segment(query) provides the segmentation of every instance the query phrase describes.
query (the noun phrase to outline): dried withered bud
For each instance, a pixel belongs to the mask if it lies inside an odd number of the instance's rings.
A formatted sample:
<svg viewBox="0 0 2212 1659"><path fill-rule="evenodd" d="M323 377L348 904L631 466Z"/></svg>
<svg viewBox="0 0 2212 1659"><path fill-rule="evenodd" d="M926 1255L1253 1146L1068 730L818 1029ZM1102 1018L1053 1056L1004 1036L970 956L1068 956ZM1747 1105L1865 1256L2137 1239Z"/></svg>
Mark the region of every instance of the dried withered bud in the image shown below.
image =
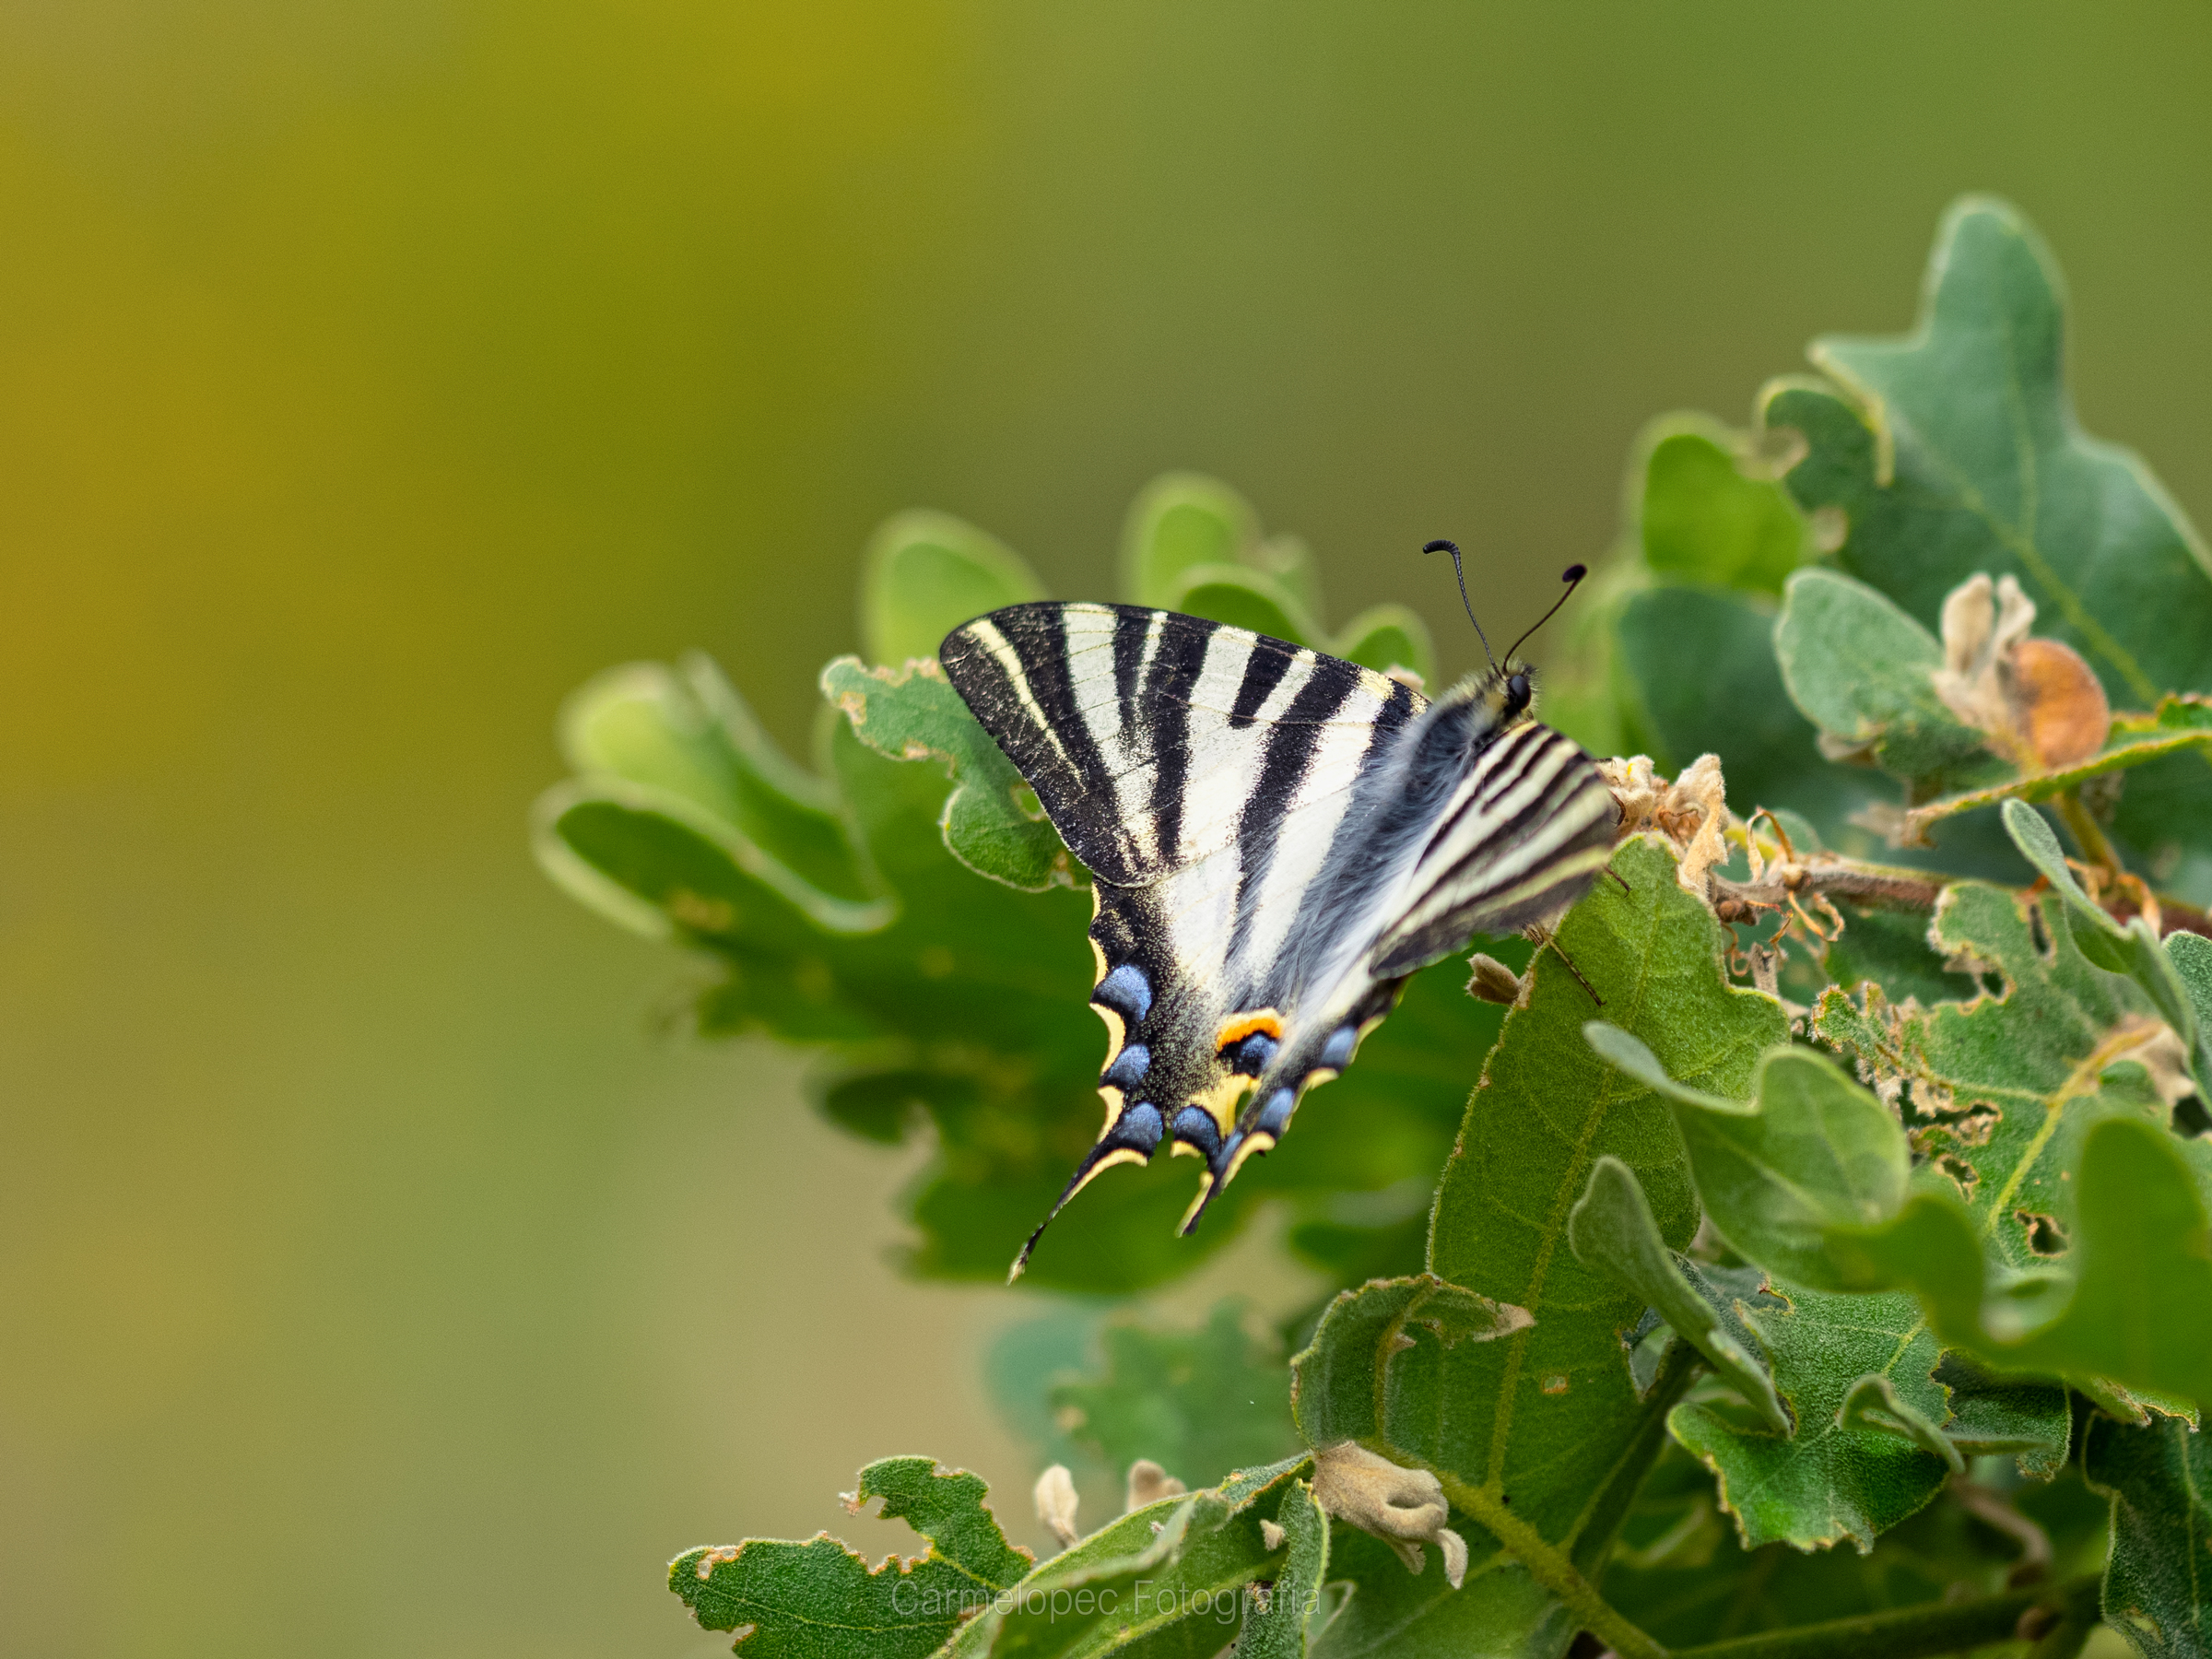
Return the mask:
<svg viewBox="0 0 2212 1659"><path fill-rule="evenodd" d="M1937 695L1957 719L1984 735L1990 747L2027 771L2044 771L2078 764L2101 749L2111 728L2111 712L2101 684L2080 655L2058 641L2029 636L2037 609L2010 574L1993 580L1979 572L1947 594L1941 613L1945 664L1930 676Z"/></svg>
<svg viewBox="0 0 2212 1659"><path fill-rule="evenodd" d="M1478 952L1469 958L1471 976L1466 987L1468 994L1477 999L1511 1006L1519 1003L1524 988L1524 982L1507 965L1486 954Z"/></svg>
<svg viewBox="0 0 2212 1659"><path fill-rule="evenodd" d="M1419 1544L1431 1541L1441 1548L1446 1579L1455 1590L1464 1579L1467 1563L1467 1547L1461 1535L1444 1525L1450 1510L1438 1477L1429 1471L1403 1468L1349 1441L1316 1452L1312 1489L1315 1501L1334 1518L1347 1522L1382 1539L1400 1556L1411 1572L1420 1573L1426 1561Z"/></svg>
<svg viewBox="0 0 2212 1659"><path fill-rule="evenodd" d="M1166 1497L1183 1495L1188 1489L1182 1481L1168 1474L1159 1463L1149 1459L1138 1459L1127 1470L1125 1511L1135 1511Z"/></svg>
<svg viewBox="0 0 2212 1659"><path fill-rule="evenodd" d="M1064 1547L1073 1546L1079 1535L1077 1526L1077 1494L1069 1470L1065 1465L1055 1464L1046 1469L1036 1483L1033 1494L1038 1518Z"/></svg>

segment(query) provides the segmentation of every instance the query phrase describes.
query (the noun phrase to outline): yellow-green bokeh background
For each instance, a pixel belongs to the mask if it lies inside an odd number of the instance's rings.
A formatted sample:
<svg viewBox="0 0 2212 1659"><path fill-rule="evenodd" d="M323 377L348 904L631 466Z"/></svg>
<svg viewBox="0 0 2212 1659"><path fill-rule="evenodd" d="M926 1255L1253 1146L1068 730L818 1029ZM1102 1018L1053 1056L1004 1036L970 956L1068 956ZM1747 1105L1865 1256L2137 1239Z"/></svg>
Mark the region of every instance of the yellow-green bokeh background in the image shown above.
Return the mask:
<svg viewBox="0 0 2212 1659"><path fill-rule="evenodd" d="M1971 187L2018 199L2060 250L2077 298L2077 391L2090 425L2141 447L2200 521L2212 513L2212 24L2200 6L744 4L744 0L12 0L0 12L0 1653L30 1655L690 1655L717 1651L662 1588L658 1562L687 1544L841 1523L833 1494L868 1456L924 1450L1014 1484L1030 1473L980 1399L971 1352L1012 1297L901 1286L881 1261L907 1158L839 1140L800 1103L796 1062L761 1046L704 1050L664 1030L683 968L558 896L528 863L524 809L559 771L548 735L558 699L602 665L708 646L786 739L803 744L818 663L853 643L852 573L869 526L912 503L959 512L1024 548L1062 593L1101 593L1122 506L1159 469L1214 470L1322 548L1335 616L1386 595L1422 603L1456 668L1472 654L1421 539L1455 534L1501 627L1613 534L1621 458L1644 417L1686 404L1735 417L1817 330L1901 327L1940 206Z"/></svg>

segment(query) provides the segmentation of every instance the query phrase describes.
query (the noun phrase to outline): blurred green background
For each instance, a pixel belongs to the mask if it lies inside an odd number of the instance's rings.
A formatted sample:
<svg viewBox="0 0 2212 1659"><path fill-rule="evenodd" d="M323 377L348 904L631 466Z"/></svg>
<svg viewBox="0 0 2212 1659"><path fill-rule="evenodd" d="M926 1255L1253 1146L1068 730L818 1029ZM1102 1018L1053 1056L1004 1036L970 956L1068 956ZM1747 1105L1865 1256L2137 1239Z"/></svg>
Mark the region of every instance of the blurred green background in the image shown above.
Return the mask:
<svg viewBox="0 0 2212 1659"><path fill-rule="evenodd" d="M1423 538L1463 539L1487 614L1509 629L1614 533L1621 462L1646 416L1690 405L1735 419L1814 332L1904 326L1940 206L1966 188L2008 194L2041 225L2073 281L2078 399L2092 429L2140 447L2200 521L2211 516L2212 27L2200 6L982 5L18 0L0 9L0 1652L48 1655L695 1655L717 1651L665 1594L657 1564L687 1544L841 1524L834 1495L866 1457L918 1450L980 1468L1018 1514L1030 1468L981 1399L975 1347L1021 1297L901 1285L882 1259L915 1158L841 1139L801 1103L793 1057L673 1035L684 966L559 896L528 861L524 812L559 771L549 735L559 698L602 665L703 644L802 751L820 662L852 645L856 551L883 514L920 503L966 515L1025 550L1062 594L1102 593L1124 504L1165 467L1214 471L1320 547L1336 616L1384 596L1421 605L1456 669L1474 653Z"/></svg>

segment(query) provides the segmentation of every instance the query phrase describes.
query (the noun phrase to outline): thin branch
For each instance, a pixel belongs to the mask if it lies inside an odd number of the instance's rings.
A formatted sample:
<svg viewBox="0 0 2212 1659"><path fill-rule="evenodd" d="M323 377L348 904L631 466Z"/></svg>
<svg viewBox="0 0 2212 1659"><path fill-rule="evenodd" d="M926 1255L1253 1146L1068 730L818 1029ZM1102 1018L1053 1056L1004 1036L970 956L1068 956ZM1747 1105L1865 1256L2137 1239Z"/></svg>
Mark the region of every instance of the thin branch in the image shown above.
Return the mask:
<svg viewBox="0 0 2212 1659"><path fill-rule="evenodd" d="M2038 1640L2094 1616L2100 1580L2093 1575L2063 1585L2030 1588L1960 1605L1926 1604L1824 1623L1793 1628L1673 1651L1672 1659L1861 1659L1871 1653L1885 1659L1924 1659L2012 1640Z"/></svg>
<svg viewBox="0 0 2212 1659"><path fill-rule="evenodd" d="M1566 1553L1543 1537L1532 1525L1512 1512L1500 1495L1438 1472L1446 1492L1456 1508L1478 1520L1529 1572L1530 1577L1559 1598L1579 1628L1594 1635L1620 1659L1669 1659L1669 1651L1603 1600L1595 1587L1575 1567Z"/></svg>

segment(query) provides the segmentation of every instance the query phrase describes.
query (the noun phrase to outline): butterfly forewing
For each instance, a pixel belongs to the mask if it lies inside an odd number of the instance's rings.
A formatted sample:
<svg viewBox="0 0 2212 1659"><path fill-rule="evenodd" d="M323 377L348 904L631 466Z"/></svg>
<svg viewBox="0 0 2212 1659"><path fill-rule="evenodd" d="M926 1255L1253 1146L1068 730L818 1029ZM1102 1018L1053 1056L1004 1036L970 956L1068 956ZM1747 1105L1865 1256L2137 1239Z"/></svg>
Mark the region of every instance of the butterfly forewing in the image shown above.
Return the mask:
<svg viewBox="0 0 2212 1659"><path fill-rule="evenodd" d="M1386 1013L1405 975L1458 947L1473 931L1503 932L1559 912L1584 889L1609 853L1616 809L1594 767L1572 742L1529 719L1509 720L1500 676L1457 688L1436 703L1373 671L1263 635L1174 613L1125 606L1039 603L1001 609L953 631L940 653L948 678L1032 787L1055 828L1095 877L1098 980L1092 996L1113 1037L1100 1087L1110 1109L1107 1127L1059 1203L1111 1163L1149 1158L1164 1139L1204 1158L1207 1175L1186 1228L1246 1156L1276 1145L1306 1086L1342 1071L1363 1032Z"/></svg>

